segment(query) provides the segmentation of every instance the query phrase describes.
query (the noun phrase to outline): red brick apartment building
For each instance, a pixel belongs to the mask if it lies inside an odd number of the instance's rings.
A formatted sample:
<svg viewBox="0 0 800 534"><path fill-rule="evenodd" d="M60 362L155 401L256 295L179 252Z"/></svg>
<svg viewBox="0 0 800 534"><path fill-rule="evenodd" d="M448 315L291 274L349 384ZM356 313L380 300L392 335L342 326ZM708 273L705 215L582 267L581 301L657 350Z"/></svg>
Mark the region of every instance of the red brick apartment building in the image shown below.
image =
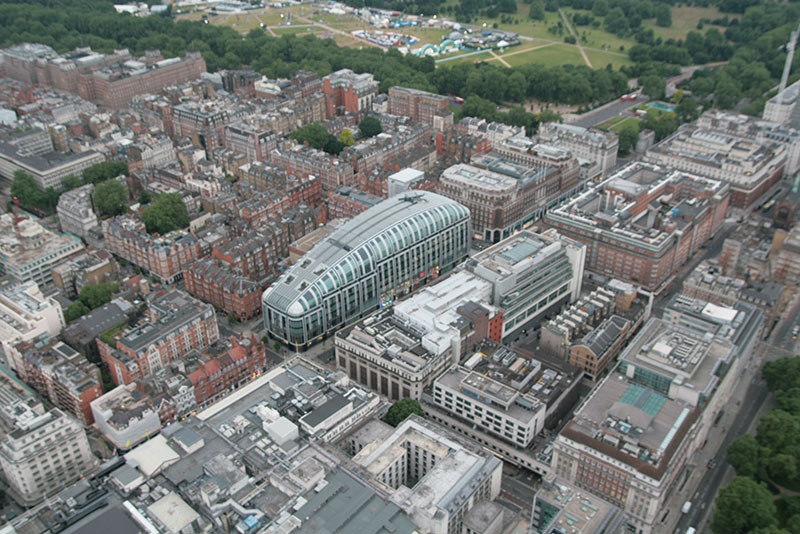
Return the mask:
<svg viewBox="0 0 800 534"><path fill-rule="evenodd" d="M197 404L201 405L217 400L219 396L231 390L252 379L263 371L266 361L264 344L260 342L254 337L238 341L232 338L232 347L219 356L198 364L196 369L187 376L194 386Z"/></svg>
<svg viewBox="0 0 800 534"><path fill-rule="evenodd" d="M183 231L177 231L164 236L153 236L145 232L143 224L125 216L121 216L103 221L102 228L107 249L116 255L148 271L165 283L171 283L180 278L184 266L204 255L199 241L193 234Z"/></svg>
<svg viewBox="0 0 800 534"><path fill-rule="evenodd" d="M261 295L265 287L242 274L237 270L232 270L226 262L212 258L205 258L196 261L185 267L183 271L186 290L192 295L222 310L240 320L248 320L258 315L261 311Z"/></svg>
<svg viewBox="0 0 800 534"><path fill-rule="evenodd" d="M147 319L117 335L113 346L98 338L97 344L102 359L108 365L112 378L116 384L128 384L139 381L168 366L171 362L183 359L192 351L202 351L219 339L219 331L216 317L212 306L201 302L185 293L177 290L171 290L152 295L148 302Z"/></svg>
<svg viewBox="0 0 800 534"><path fill-rule="evenodd" d="M679 171L667 171L660 167L639 162L631 164L567 203L546 213L543 219L546 226L557 229L559 233L588 245L585 270L606 276L631 282L650 290L656 290L685 263L691 254L703 246L721 227L731 201L731 187L723 182L706 179Z"/></svg>
<svg viewBox="0 0 800 534"><path fill-rule="evenodd" d="M452 113L449 109L449 97L419 90L395 86L388 89L388 113L408 117L418 122L433 126L436 118L442 119Z"/></svg>
<svg viewBox="0 0 800 534"><path fill-rule="evenodd" d="M22 356L23 368L20 373L20 378L53 404L88 426L94 423L90 402L103 395L100 383L101 379L99 369L69 345L49 337L44 336L27 342L19 343L14 349Z"/></svg>
<svg viewBox="0 0 800 534"><path fill-rule="evenodd" d="M322 89L326 99L327 116L333 116L338 114L351 113L360 114L371 109L373 100L378 94L379 83L373 79L373 75L369 73L355 74L352 70L342 69L324 77Z"/></svg>

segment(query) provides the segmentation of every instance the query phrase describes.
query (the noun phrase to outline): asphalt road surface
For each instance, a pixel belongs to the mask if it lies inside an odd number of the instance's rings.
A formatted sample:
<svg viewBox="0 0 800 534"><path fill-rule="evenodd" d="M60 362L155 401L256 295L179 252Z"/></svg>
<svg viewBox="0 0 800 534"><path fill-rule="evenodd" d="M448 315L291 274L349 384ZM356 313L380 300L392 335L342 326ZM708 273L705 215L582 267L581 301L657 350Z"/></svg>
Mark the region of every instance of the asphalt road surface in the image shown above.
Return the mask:
<svg viewBox="0 0 800 534"><path fill-rule="evenodd" d="M631 101L622 102L618 99L614 102L612 102L592 111L582 114L576 121L570 122L570 124L587 128L600 124L610 119L621 115L627 110L647 101L647 97L641 96L636 101L630 102Z"/></svg>

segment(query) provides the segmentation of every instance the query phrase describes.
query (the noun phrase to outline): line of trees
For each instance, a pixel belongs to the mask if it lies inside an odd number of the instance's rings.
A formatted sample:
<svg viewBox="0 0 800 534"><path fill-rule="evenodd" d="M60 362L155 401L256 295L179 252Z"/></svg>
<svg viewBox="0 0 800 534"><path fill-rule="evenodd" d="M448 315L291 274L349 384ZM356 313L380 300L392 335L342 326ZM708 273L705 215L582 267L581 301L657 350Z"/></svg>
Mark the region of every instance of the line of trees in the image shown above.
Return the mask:
<svg viewBox="0 0 800 534"><path fill-rule="evenodd" d="M357 72L372 72L380 82L381 91L385 92L392 84L464 97L474 94L497 103L505 101L522 102L529 97L545 102L584 104L610 100L626 90L627 75L610 69L593 70L586 67L526 65L509 69L501 66L466 64L436 68L432 57L404 56L394 49L386 51L369 46L361 50L340 47L331 39L319 39L311 35L271 37L260 29L254 29L244 37L231 28L190 21L177 21L162 17L133 17L109 11L110 4L101 0L67 0L56 9L48 0L29 2L11 0L0 4L0 45L11 45L26 42L41 42L63 52L87 45L100 52L110 52L119 47L126 47L134 54L143 54L147 49L158 48L165 57L181 56L188 50L201 51L210 72L222 69L237 69L246 64L268 77L290 77L299 69L311 70L323 76L338 69L349 68Z"/></svg>
<svg viewBox="0 0 800 534"><path fill-rule="evenodd" d="M711 529L715 534L743 534L747 533L772 534L800 534L800 498L784 495L778 486L786 488L793 492L800 489L800 355L765 363L762 375L770 391L775 395L776 405L760 419L755 436L747 434L736 439L728 449L726 457L728 462L736 471L737 476L730 484L722 489L717 499Z"/></svg>
<svg viewBox="0 0 800 534"><path fill-rule="evenodd" d="M28 173L22 170L15 170L10 190L12 197L17 197L22 208L41 214L48 214L54 212L61 194L86 184L96 184L110 180L121 175L127 176L129 172L127 164L123 162L101 162L84 169L82 177L71 175L64 178L59 189L48 187L44 191L40 190L35 179ZM119 185L124 191L124 186ZM110 189L107 185L106 190Z"/></svg>

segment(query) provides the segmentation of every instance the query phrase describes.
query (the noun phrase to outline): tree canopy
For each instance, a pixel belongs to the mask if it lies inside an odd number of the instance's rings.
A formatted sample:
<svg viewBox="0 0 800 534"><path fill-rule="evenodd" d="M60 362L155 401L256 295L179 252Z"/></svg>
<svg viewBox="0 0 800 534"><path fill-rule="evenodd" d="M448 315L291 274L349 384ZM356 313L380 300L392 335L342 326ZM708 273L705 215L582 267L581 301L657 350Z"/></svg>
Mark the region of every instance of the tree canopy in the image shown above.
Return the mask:
<svg viewBox="0 0 800 534"><path fill-rule="evenodd" d="M377 118L368 116L363 119L359 124L359 130L362 137L367 138L376 136L382 132L382 126L380 122Z"/></svg>
<svg viewBox="0 0 800 534"><path fill-rule="evenodd" d="M93 201L96 208L101 215L115 216L124 213L126 207L127 195L127 191L125 187L115 179L111 179L98 184L95 188L93 195Z"/></svg>
<svg viewBox="0 0 800 534"><path fill-rule="evenodd" d="M158 196L156 200L147 208L142 212L141 217L149 233L165 234L172 231L185 228L189 226L190 220L187 209L183 200L179 193L166 193Z"/></svg>
<svg viewBox="0 0 800 534"><path fill-rule="evenodd" d="M746 534L757 528L777 526L776 516L777 512L772 496L765 486L747 477L737 476L730 484L722 489L717 499L711 526L712 531L717 534Z"/></svg>
<svg viewBox="0 0 800 534"><path fill-rule="evenodd" d="M384 419L389 425L396 427L412 414L416 414L424 417L424 413L419 402L413 399L405 398L395 402L388 411Z"/></svg>
<svg viewBox="0 0 800 534"><path fill-rule="evenodd" d="M345 144L332 134L322 125L318 123L311 123L292 132L289 137L296 140L301 143L306 144L314 148L322 150L331 154L339 154L343 149Z"/></svg>
<svg viewBox="0 0 800 534"><path fill-rule="evenodd" d="M111 161L97 163L83 170L83 178L85 183L97 184L117 177L121 175L128 176L129 172L128 166L125 162Z"/></svg>

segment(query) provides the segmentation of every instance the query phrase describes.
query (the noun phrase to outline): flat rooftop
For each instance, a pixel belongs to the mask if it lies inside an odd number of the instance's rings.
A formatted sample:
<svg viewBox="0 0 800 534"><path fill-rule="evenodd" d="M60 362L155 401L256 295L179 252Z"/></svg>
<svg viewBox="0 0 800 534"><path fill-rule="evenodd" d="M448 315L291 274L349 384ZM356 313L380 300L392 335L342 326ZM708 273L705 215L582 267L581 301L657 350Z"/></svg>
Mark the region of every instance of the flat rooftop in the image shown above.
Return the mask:
<svg viewBox="0 0 800 534"><path fill-rule="evenodd" d="M684 327L666 322L657 318L651 318L623 352L619 359L668 378L681 387L687 387L705 395L710 396L719 380L717 373L722 365L729 365L735 353L735 347L730 341L707 334L702 334Z"/></svg>
<svg viewBox="0 0 800 534"><path fill-rule="evenodd" d="M339 469L324 479L327 483L322 490L311 495L307 502L294 514L302 522L300 531L306 534L333 534L339 532L350 532L362 534L383 534L389 532L396 534L413 534L417 532L417 527L400 507L394 503L385 501L370 488Z"/></svg>
<svg viewBox="0 0 800 534"><path fill-rule="evenodd" d="M695 408L680 400L671 399L649 388L633 382L619 372L612 372L586 400L562 433L566 437L583 443L612 456L655 478L662 478L672 455L693 422L696 415Z"/></svg>
<svg viewBox="0 0 800 534"><path fill-rule="evenodd" d="M544 478L542 487L536 494L537 501L545 501L535 506L540 507L546 502L551 513L555 512L550 522L545 525L539 525L539 532L547 534L556 534L560 532L578 534L595 534L605 532L611 533L622 531L625 516L619 508L586 491L576 487L550 473Z"/></svg>
<svg viewBox="0 0 800 534"><path fill-rule="evenodd" d="M505 175L489 170L461 163L448 168L441 175L440 180L453 183L466 188L473 189L477 189L493 193L511 192L517 190L517 180L509 176Z"/></svg>

